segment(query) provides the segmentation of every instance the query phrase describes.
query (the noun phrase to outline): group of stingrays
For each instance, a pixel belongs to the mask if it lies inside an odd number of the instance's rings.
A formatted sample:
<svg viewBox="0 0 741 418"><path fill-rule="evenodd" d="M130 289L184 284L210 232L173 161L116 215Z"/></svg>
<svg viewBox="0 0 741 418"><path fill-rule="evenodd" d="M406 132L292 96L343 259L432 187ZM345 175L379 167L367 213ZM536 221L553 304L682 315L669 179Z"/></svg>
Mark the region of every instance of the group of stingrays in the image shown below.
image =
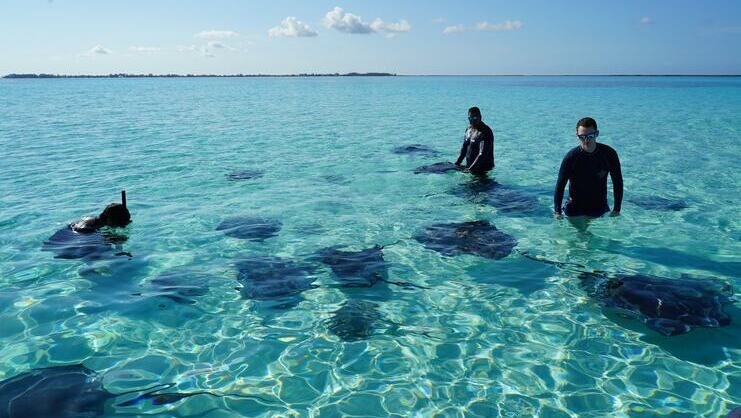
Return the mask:
<svg viewBox="0 0 741 418"><path fill-rule="evenodd" d="M301 292L315 288L317 262L328 266L347 300L333 315L327 328L342 340L350 342L371 338L381 317L375 302L386 299L390 285L412 290L424 290L425 286L389 278L389 266L384 257L384 246L376 245L356 251L338 245L322 249L304 262L269 256L253 256L242 258L235 263L242 298L267 304L268 309L286 310L301 303ZM687 333L694 327L718 327L730 325L731 319L723 307L733 303L731 286L723 281L691 277L669 278L637 273L610 274L597 271L577 271L578 283L603 307L639 319L650 329L668 337ZM196 395L247 397L269 406L271 401L255 396L199 391L183 393L167 392L174 384L161 384L115 395L104 388L100 374L80 364L32 369L0 382L0 418L57 416L62 418L102 416L110 399L125 397L116 407L124 408L148 401L155 405L165 405ZM461 222L431 224L418 231L410 238L446 258L468 255L491 260L500 260L515 253L569 270L578 270L582 267L566 262L554 262L517 250L517 240L485 219ZM105 229L88 233L70 233L66 227L45 243L44 249L55 253L57 258L94 260L114 255L133 256L123 251L115 252L128 238L116 230ZM487 179L470 182L453 193L491 204L504 213L537 215L537 198ZM232 238L260 242L277 236L283 224L275 219L246 216L234 216L223 220L215 229ZM156 287L155 294L182 304L195 304L195 298L208 292L205 283L192 283L187 271L173 270L153 279L149 285ZM634 203L651 210L683 210L685 203L658 198L637 198ZM443 174L460 169L447 161L415 168L414 174ZM438 152L419 144L394 148L393 153L435 156ZM228 181L251 181L259 179L263 173L255 170L243 170L226 174Z"/></svg>

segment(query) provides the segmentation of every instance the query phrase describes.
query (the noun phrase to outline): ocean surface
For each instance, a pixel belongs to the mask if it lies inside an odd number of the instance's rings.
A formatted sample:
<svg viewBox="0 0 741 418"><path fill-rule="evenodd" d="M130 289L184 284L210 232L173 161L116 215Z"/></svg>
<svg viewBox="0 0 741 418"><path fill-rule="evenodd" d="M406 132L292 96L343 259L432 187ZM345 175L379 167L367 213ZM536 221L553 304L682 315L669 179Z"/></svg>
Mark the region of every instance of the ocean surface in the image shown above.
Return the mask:
<svg viewBox="0 0 741 418"><path fill-rule="evenodd" d="M105 416L208 417L256 416L687 417L719 417L741 404L741 77L329 77L321 78L82 79L0 80L0 381L34 369L80 363L100 374L105 389L114 394L165 383L176 385L164 392L210 392L171 402L147 400L120 407L132 394L105 403ZM612 309L582 286L583 271L658 276L682 282L687 277L730 284L737 301L725 307L732 324L716 328L699 326L680 336L663 336L631 313ZM551 216L553 188L562 156L577 144L573 126L584 115L598 119L602 142L618 150L626 185L622 215L592 220L587 226ZM456 158L467 122L466 110L476 104L495 133L496 168L489 176L507 192L498 201L480 197L468 174L414 174L415 167ZM44 250L44 243L67 224L119 200L125 188L133 221L119 239L82 258ZM440 254L412 238L431 224L486 220L517 241L515 249L502 259ZM389 277L371 286L347 287L318 254L328 247L350 252L366 249L381 246ZM303 266L297 287L290 281L261 294L242 265L276 259ZM262 237L241 239L216 228L233 217L262 218ZM438 151L438 155L393 153L395 147L418 143Z"/></svg>

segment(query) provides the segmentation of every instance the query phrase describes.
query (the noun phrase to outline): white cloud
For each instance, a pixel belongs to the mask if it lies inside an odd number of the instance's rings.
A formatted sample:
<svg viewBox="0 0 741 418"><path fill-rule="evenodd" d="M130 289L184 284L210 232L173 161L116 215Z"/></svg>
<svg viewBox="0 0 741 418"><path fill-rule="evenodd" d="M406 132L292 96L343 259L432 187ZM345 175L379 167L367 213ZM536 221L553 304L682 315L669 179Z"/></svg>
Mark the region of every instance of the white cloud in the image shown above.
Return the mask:
<svg viewBox="0 0 741 418"><path fill-rule="evenodd" d="M476 25L476 30L481 31L499 32L504 31L516 31L520 29L523 25L521 21L517 20L512 21L508 20L500 23L490 23L485 21L481 22Z"/></svg>
<svg viewBox="0 0 741 418"><path fill-rule="evenodd" d="M380 18L376 18L371 24L371 28L376 32L384 32L393 34L410 32L411 28L410 24L406 20L402 20L398 22L394 23L387 23L383 22Z"/></svg>
<svg viewBox="0 0 741 418"><path fill-rule="evenodd" d="M233 31L227 30L209 30L207 31L202 31L194 35L196 36L194 37L209 40L217 40L233 38L240 36L238 33Z"/></svg>
<svg viewBox="0 0 741 418"><path fill-rule="evenodd" d="M327 28L334 29L343 33L356 34L385 33L391 35L409 32L412 26L405 20L392 23L386 23L378 17L371 23L364 22L361 17L350 13L346 13L341 7L336 7L327 13L324 19L324 23Z"/></svg>
<svg viewBox="0 0 741 418"><path fill-rule="evenodd" d="M460 25L448 26L444 28L442 33L447 35L450 34L460 33L465 31L465 27L463 25L459 24Z"/></svg>
<svg viewBox="0 0 741 418"><path fill-rule="evenodd" d="M137 53L149 54L154 53L161 51L161 48L157 47L137 46L131 46L130 48L129 46L129 51Z"/></svg>
<svg viewBox="0 0 741 418"><path fill-rule="evenodd" d="M640 19L640 23L646 25L652 24L654 23L652 19L649 17L643 17Z"/></svg>
<svg viewBox="0 0 741 418"><path fill-rule="evenodd" d="M281 21L281 25L271 28L268 32L270 37L314 37L319 36L317 32L313 30L306 24L298 20L294 17L287 17Z"/></svg>
<svg viewBox="0 0 741 418"><path fill-rule="evenodd" d="M335 29L341 32L355 34L368 34L374 32L369 23L364 23L360 17L350 13L345 13L343 9L339 7L336 7L325 15L324 23L327 28Z"/></svg>
<svg viewBox="0 0 741 418"><path fill-rule="evenodd" d="M83 56L92 57L98 55L108 55L112 54L112 51L100 45L96 45L89 50L78 55Z"/></svg>

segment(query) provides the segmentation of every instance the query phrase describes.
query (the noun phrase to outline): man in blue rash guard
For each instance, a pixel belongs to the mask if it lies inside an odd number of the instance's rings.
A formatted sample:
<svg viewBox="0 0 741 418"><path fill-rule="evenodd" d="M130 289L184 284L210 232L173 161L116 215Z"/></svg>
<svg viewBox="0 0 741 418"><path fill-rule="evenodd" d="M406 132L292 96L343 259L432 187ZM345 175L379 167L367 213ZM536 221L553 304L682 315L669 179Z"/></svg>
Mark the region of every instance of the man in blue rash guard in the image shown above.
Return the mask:
<svg viewBox="0 0 741 418"><path fill-rule="evenodd" d="M607 200L607 173L611 177L613 186L614 200L613 216L619 215L623 196L623 182L620 163L617 152L610 146L596 142L599 132L596 121L591 118L587 117L577 121L576 132L580 145L569 151L562 161L554 194L554 210L556 215L560 217L565 185L569 182L569 198L563 212L568 216L582 216L599 217L610 211Z"/></svg>
<svg viewBox="0 0 741 418"><path fill-rule="evenodd" d="M491 170L495 167L494 158L494 138L492 130L482 121L481 113L479 107L471 107L468 112L468 117L470 125L465 132L464 139L459 156L455 164L460 166L464 158L466 159L466 169L470 172L474 174L482 175Z"/></svg>

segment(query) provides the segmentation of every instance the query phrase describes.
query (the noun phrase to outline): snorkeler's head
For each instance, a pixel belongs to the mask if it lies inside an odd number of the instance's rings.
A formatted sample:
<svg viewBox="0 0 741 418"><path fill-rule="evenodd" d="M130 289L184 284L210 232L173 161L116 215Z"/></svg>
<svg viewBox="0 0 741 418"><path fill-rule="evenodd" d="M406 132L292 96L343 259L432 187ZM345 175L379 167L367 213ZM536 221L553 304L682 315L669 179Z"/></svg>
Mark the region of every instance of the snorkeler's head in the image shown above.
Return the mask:
<svg viewBox="0 0 741 418"><path fill-rule="evenodd" d="M470 107L468 111L468 118L470 123L472 124L476 123L481 122L482 118L480 109L477 107Z"/></svg>
<svg viewBox="0 0 741 418"><path fill-rule="evenodd" d="M99 222L104 226L115 227L124 227L131 222L131 215L127 208L122 203L111 203L104 209L98 217Z"/></svg>

